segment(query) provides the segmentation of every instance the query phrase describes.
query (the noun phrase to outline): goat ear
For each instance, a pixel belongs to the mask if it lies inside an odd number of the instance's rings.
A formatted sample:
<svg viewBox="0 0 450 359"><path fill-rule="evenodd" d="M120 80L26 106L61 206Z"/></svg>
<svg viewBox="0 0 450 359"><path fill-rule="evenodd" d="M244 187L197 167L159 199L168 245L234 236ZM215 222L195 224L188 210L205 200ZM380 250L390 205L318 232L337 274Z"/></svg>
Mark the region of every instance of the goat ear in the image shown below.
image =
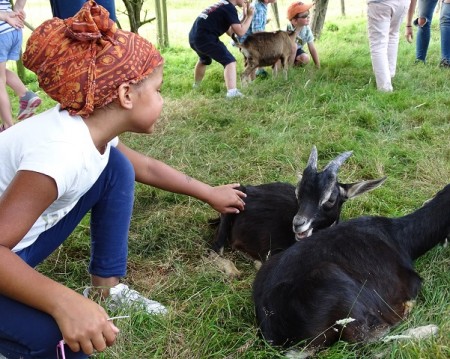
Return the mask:
<svg viewBox="0 0 450 359"><path fill-rule="evenodd" d="M379 179L373 180L363 181L351 184L339 184L341 191L347 199L351 199L381 186L385 181L387 177L384 177Z"/></svg>

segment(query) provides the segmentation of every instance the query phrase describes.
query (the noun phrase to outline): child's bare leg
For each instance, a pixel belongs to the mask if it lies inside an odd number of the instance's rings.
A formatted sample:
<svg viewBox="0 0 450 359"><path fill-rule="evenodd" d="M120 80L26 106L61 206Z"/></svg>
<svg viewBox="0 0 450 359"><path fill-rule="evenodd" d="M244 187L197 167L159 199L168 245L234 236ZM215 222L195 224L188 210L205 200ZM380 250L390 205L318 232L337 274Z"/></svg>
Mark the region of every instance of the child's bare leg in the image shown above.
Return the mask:
<svg viewBox="0 0 450 359"><path fill-rule="evenodd" d="M225 83L227 90L236 89L236 62L232 62L228 64L227 64L224 69L224 75Z"/></svg>
<svg viewBox="0 0 450 359"><path fill-rule="evenodd" d="M19 98L24 96L26 94L27 90L26 86L23 83L19 77L16 73L10 70L6 69L6 83L15 93Z"/></svg>
<svg viewBox="0 0 450 359"><path fill-rule="evenodd" d="M295 60L296 64L296 65L300 66L304 66L308 64L310 60L310 58L308 54L304 53L300 54L302 55L297 56Z"/></svg>
<svg viewBox="0 0 450 359"><path fill-rule="evenodd" d="M196 85L200 83L203 79L205 74L207 65L203 64L199 59L194 70L194 84Z"/></svg>
<svg viewBox="0 0 450 359"><path fill-rule="evenodd" d="M0 65L0 117L3 123L1 128L5 129L11 127L13 124L11 109L11 106L8 93L6 87L7 82L6 75L6 62L2 62Z"/></svg>

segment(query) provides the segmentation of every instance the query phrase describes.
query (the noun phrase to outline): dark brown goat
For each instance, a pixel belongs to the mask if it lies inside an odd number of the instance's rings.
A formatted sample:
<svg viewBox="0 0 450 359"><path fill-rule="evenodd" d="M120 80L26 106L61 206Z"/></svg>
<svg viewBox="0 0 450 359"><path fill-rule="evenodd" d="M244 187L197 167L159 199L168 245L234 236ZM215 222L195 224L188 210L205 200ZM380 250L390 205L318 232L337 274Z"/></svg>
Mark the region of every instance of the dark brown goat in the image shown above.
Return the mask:
<svg viewBox="0 0 450 359"><path fill-rule="evenodd" d="M258 67L271 66L275 75L277 72L276 63L280 60L284 75L284 77L287 81L288 66L292 61L294 41L300 29L290 32L280 30L272 32L258 32L250 35L240 44L234 33L232 36L233 39L245 58L245 68L241 78L245 82L250 81L254 72Z"/></svg>
<svg viewBox="0 0 450 359"><path fill-rule="evenodd" d="M414 270L413 261L444 240L450 232L450 185L446 185L433 199L411 214L398 218L375 217L362 217L342 222L335 226L319 231L306 239L296 243L283 252L272 257L261 266L253 284L253 295L257 320L263 337L270 343L277 346L291 346L305 340L313 348L327 347L339 340L351 342L368 342L378 339L408 314L421 286L421 279Z"/></svg>
<svg viewBox="0 0 450 359"><path fill-rule="evenodd" d="M215 254L222 254L224 246L229 244L232 249L241 251L257 261L264 261L268 256L283 250L315 231L328 227L338 222L343 204L348 200L380 186L384 182L385 178L348 184L338 183L337 172L345 160L350 156L352 152L345 152L339 155L326 166L322 172L317 171L317 151L315 145L312 150L306 167L296 187L292 184L279 182L259 185L241 187L241 190L247 193L245 210L239 214L229 214L221 215L219 225L212 248ZM221 261L228 264L226 271L231 275L239 275L238 270L231 264L221 259Z"/></svg>

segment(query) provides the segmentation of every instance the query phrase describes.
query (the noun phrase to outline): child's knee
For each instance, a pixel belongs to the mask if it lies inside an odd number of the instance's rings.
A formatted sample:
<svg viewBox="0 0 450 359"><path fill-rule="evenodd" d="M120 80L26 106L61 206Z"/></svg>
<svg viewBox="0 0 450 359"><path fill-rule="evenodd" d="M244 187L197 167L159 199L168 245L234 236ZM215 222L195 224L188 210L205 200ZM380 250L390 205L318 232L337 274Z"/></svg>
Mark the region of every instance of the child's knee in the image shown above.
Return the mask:
<svg viewBox="0 0 450 359"><path fill-rule="evenodd" d="M310 62L310 58L308 54L304 53L296 57L296 62L295 60L296 65L302 66L306 65Z"/></svg>

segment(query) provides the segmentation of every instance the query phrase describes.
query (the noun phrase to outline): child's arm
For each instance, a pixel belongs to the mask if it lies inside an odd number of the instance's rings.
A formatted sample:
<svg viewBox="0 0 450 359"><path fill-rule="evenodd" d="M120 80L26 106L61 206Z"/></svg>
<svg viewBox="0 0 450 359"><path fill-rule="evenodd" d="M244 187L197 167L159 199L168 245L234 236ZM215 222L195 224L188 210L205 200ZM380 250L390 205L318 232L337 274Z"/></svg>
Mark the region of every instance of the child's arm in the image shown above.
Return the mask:
<svg viewBox="0 0 450 359"><path fill-rule="evenodd" d="M17 12L18 11L23 11L26 3L26 0L16 0L14 5L13 10Z"/></svg>
<svg viewBox="0 0 450 359"><path fill-rule="evenodd" d="M318 53L315 47L314 42L309 42L308 44L308 48L312 58L314 62L316 67L319 68L320 68L320 62Z"/></svg>
<svg viewBox="0 0 450 359"><path fill-rule="evenodd" d="M253 17L254 13L254 9L251 5L249 1L246 5L246 9L244 11L244 17L241 23L232 24L231 27L232 32L236 33L236 35L240 37L244 35L245 35L251 24Z"/></svg>
<svg viewBox="0 0 450 359"><path fill-rule="evenodd" d="M244 209L244 203L242 199L245 195L244 193L235 189L240 184L232 184L214 187L190 177L162 162L142 154L129 148L120 142L117 147L132 163L134 167L136 175L136 181L168 191L188 195L196 198L207 203L217 211L223 213L238 213Z"/></svg>
<svg viewBox="0 0 450 359"><path fill-rule="evenodd" d="M8 11L0 11L0 21L4 21L6 22L13 27L17 29L22 28L24 27L24 23L22 19L20 18L19 14L14 12Z"/></svg>

